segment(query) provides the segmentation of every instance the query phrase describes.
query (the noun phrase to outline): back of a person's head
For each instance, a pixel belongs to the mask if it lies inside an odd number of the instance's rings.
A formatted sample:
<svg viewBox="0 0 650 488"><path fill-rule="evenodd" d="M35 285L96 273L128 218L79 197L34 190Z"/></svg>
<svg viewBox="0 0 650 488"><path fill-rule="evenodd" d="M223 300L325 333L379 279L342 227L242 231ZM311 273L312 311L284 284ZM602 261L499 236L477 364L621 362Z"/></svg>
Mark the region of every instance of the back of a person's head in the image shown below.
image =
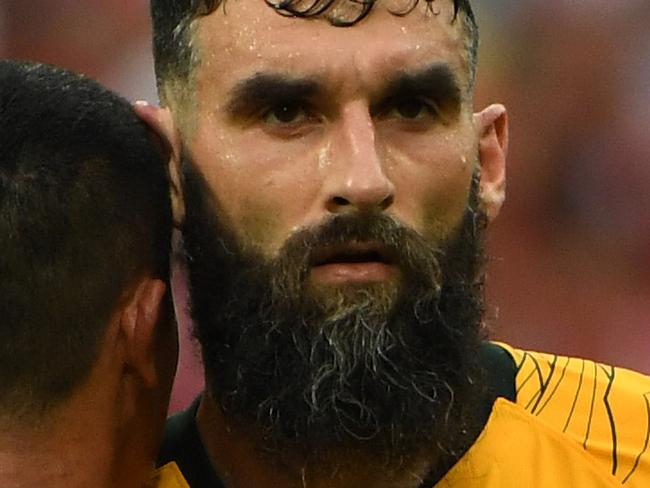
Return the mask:
<svg viewBox="0 0 650 488"><path fill-rule="evenodd" d="M129 103L88 78L54 67L24 62L0 61L0 417L37 419L71 395L90 373L108 321L136 278L146 275L167 280L171 220L167 172L163 156L143 123L136 117Z"/></svg>

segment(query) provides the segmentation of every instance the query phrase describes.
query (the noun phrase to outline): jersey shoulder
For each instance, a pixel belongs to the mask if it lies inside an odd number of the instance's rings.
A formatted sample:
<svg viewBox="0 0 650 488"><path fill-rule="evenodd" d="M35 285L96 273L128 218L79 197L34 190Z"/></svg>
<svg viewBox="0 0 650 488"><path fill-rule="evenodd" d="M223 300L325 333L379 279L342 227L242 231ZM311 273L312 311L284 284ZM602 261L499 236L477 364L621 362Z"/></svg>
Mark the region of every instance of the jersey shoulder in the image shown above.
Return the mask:
<svg viewBox="0 0 650 488"><path fill-rule="evenodd" d="M517 405L552 428L568 436L579 445L619 481L630 487L650 487L650 453L648 449L650 434L650 377L633 371L584 359L517 349L505 344L498 344L512 356L516 366L515 387Z"/></svg>
<svg viewBox="0 0 650 488"><path fill-rule="evenodd" d="M621 485L598 462L583 449L569 438L528 413L518 405L504 398L496 398L489 420L475 443L470 449L434 488L573 488L578 487L601 488L615 488Z"/></svg>

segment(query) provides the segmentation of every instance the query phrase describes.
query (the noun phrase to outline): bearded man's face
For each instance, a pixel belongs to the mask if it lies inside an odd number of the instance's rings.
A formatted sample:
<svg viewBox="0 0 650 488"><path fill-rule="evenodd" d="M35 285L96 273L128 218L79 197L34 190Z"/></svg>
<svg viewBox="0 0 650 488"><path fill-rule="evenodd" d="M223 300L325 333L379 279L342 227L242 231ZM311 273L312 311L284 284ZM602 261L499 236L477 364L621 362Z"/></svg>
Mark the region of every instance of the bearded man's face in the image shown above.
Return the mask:
<svg viewBox="0 0 650 488"><path fill-rule="evenodd" d="M474 115L464 23L455 21L453 2L435 2L435 15L427 1L402 18L389 13L402 5L391 0L351 28L340 29L321 19L306 21L279 16L263 2L238 1L195 20L192 37L197 56L190 89L196 105L185 107L184 142L189 157L183 169L186 216L183 229L190 271L192 312L203 351L209 393L231 419L260 428L272 444L298 446L313 452L372 439L378 449L387 445L396 453L431 440L445 447L445 440L461 433L477 380L474 366L482 312L480 271L484 217L476 202L478 189L498 188L503 176L501 155L494 133L494 110Z"/></svg>

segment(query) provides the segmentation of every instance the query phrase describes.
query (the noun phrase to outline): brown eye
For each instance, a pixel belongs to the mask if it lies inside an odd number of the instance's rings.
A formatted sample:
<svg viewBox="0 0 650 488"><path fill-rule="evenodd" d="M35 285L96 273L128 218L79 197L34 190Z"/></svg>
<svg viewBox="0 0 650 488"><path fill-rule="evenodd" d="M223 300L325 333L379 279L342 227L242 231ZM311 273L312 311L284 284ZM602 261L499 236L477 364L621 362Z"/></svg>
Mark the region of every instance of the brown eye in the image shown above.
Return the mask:
<svg viewBox="0 0 650 488"><path fill-rule="evenodd" d="M415 119L427 115L431 112L430 108L422 101L414 98L410 99L407 99L397 102L395 106L395 110L400 117L407 119Z"/></svg>
<svg viewBox="0 0 650 488"><path fill-rule="evenodd" d="M284 103L273 107L265 114L264 118L267 123L272 124L290 124L302 121L306 116L305 110L300 104L294 103Z"/></svg>

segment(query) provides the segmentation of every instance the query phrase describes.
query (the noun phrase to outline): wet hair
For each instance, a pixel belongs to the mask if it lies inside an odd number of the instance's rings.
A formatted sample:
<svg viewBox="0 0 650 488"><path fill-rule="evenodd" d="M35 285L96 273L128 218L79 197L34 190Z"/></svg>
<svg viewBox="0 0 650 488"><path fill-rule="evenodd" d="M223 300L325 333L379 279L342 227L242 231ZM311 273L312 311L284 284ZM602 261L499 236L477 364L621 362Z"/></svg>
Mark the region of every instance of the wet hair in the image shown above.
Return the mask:
<svg viewBox="0 0 650 488"><path fill-rule="evenodd" d="M185 83L190 79L192 72L198 61L196 50L192 47L192 24L195 19L210 14L224 4L226 0L151 0L150 5L154 33L153 40L153 47L158 88L163 103L167 102L164 86L171 81ZM364 19L376 4L376 0L264 0L268 6L281 15L300 18L326 17L332 25L343 27L353 26ZM457 19L460 12L464 24L468 62L470 88L473 87L476 70L479 37L477 23L469 0L453 0L454 12L453 22ZM405 16L417 7L420 0L409 0L404 9L390 12L397 16ZM447 0L424 0L430 10L436 13L435 3ZM345 9L345 14L337 15L337 9L342 3L350 7Z"/></svg>
<svg viewBox="0 0 650 488"><path fill-rule="evenodd" d="M14 418L39 418L64 400L89 376L109 319L139 277L150 276L168 280L171 219L167 167L161 151L144 123L135 115L129 102L81 75L48 65L4 60L0 66L0 416Z"/></svg>

